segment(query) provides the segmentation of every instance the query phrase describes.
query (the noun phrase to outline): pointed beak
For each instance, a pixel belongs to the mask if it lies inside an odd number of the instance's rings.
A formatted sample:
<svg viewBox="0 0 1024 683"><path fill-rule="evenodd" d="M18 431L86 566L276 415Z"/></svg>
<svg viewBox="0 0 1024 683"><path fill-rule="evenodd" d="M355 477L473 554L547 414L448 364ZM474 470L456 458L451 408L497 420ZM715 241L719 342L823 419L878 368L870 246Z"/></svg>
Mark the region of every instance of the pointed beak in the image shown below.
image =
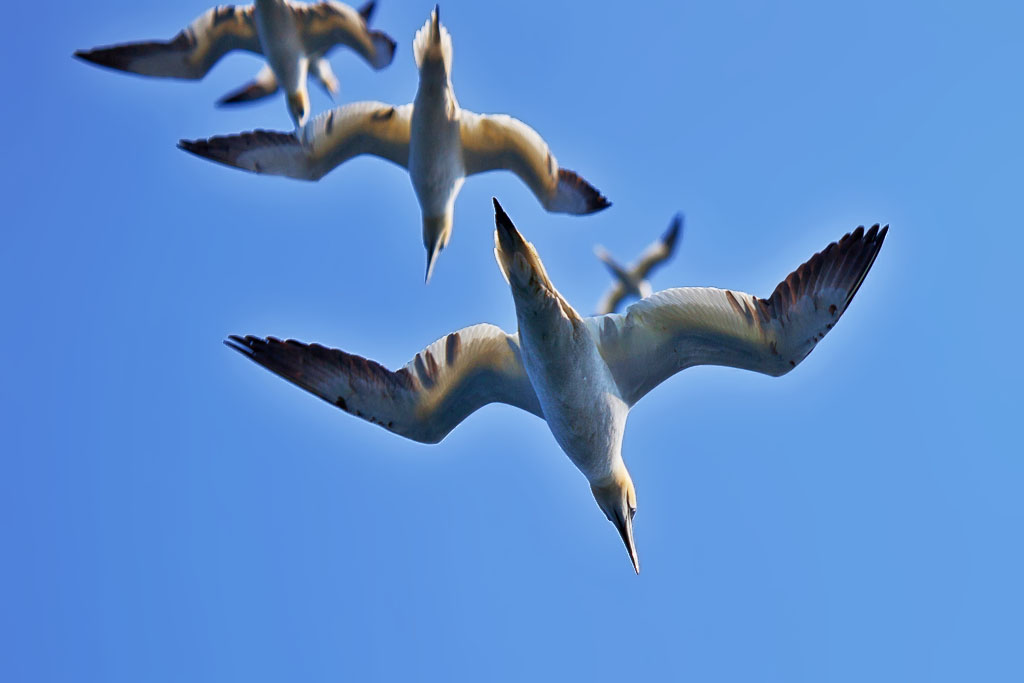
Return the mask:
<svg viewBox="0 0 1024 683"><path fill-rule="evenodd" d="M429 254L426 267L425 278L425 284L429 283L437 258L443 247L441 241L438 240Z"/></svg>
<svg viewBox="0 0 1024 683"><path fill-rule="evenodd" d="M432 13L432 37L435 41L435 42L440 40L439 20L439 5L435 5L435 7Z"/></svg>
<svg viewBox="0 0 1024 683"><path fill-rule="evenodd" d="M631 516L627 511L625 520L616 514L613 521L618 530L629 555L636 574L640 573L638 557L633 537L632 520Z"/></svg>

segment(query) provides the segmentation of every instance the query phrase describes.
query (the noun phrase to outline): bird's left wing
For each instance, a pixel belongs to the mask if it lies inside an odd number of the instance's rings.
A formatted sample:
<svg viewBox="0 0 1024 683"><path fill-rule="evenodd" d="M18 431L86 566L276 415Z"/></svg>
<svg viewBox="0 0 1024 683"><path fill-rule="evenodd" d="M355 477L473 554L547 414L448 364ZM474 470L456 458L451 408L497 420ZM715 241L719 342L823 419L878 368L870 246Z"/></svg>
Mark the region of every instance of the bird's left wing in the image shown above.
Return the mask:
<svg viewBox="0 0 1024 683"><path fill-rule="evenodd" d="M505 403L542 417L540 405L521 361L518 335L510 335L494 325L478 324L450 334L427 347L402 368L393 372L375 362L343 351L312 344L268 338L231 336L225 343L257 363L347 412L412 440L427 443L438 443L466 417L485 405L495 402Z"/></svg>
<svg viewBox="0 0 1024 683"><path fill-rule="evenodd" d="M627 294L627 288L631 282L631 278L626 269L616 262L604 248L599 245L594 248L595 254L606 266L616 280L614 284L610 287L600 301L596 310L596 315L604 315L615 312Z"/></svg>
<svg viewBox="0 0 1024 683"><path fill-rule="evenodd" d="M606 208L611 205L601 193L576 173L559 167L547 144L537 132L522 122L506 115L480 115L463 109L460 113L461 142L466 175L502 169L511 171L527 184L547 211L574 214L589 214Z"/></svg>
<svg viewBox="0 0 1024 683"><path fill-rule="evenodd" d="M876 225L866 232L862 226L817 254L782 281L767 300L743 293L713 288L680 288L661 291L629 307L625 314L591 318L587 322L626 402L632 405L665 379L688 367L707 364L735 367L777 376L784 374L801 362L842 316L874 261L888 229Z"/></svg>
<svg viewBox="0 0 1024 683"><path fill-rule="evenodd" d="M681 214L677 214L668 228L661 238L647 247L631 271L638 281L646 279L654 268L668 260L673 253L682 229L683 219Z"/></svg>
<svg viewBox="0 0 1024 683"><path fill-rule="evenodd" d="M224 5L208 10L169 41L153 41L130 43L74 52L75 56L102 66L149 76L189 79L201 79L224 54L237 49L262 54L254 19L253 5L240 6Z"/></svg>
<svg viewBox="0 0 1024 683"><path fill-rule="evenodd" d="M336 45L343 45L352 49L375 69L382 69L392 63L396 42L384 32L367 28L375 4L370 3L359 10L333 0L311 4L290 3L304 44L308 53L322 55Z"/></svg>
<svg viewBox="0 0 1024 683"><path fill-rule="evenodd" d="M596 315L601 316L615 312L627 294L625 287L621 282L616 282L608 289L597 306Z"/></svg>
<svg viewBox="0 0 1024 683"><path fill-rule="evenodd" d="M293 133L258 130L229 136L217 136L206 139L179 141L179 148L201 157L223 164L262 174L279 175L305 180L317 180L345 161L363 154L379 156L405 167L408 163L411 118L413 105L393 106L378 102L355 102L320 114Z"/></svg>

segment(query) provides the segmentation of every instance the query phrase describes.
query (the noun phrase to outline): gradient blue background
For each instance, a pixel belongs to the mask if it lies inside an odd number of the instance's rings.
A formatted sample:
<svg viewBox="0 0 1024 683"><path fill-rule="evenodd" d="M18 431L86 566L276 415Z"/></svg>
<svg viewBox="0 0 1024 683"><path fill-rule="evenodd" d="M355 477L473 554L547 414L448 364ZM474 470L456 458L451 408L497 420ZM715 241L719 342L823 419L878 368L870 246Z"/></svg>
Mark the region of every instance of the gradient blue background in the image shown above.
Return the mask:
<svg viewBox="0 0 1024 683"><path fill-rule="evenodd" d="M178 138L291 126L281 97L246 109L216 110L213 101L256 73L257 57L229 55L200 83L147 80L95 68L71 59L73 49L171 35L207 7L206 2L13 3L4 10L1 282L3 295L0 678L6 681L367 681L371 680L1024 681L1020 274L1024 161L1021 3L444 2L441 15L455 38L455 92L469 110L512 113L543 133L563 165L581 172L615 202L610 210L587 219L546 214L514 176L493 174L469 179L457 204L455 235L427 288L415 197L404 171L378 159L358 158L316 184L248 175L199 160L174 149ZM634 577L619 539L542 421L502 405L484 408L437 446L420 446L342 413L223 348L225 334L250 333L322 342L399 366L434 338L479 321L514 327L513 304L492 256L492 194L499 197L569 300L588 313L609 281L590 249L597 241L629 260L682 209L688 225L678 258L656 276L654 286L717 285L763 294L813 253L860 223L891 223L886 245L846 317L799 369L780 380L718 367L689 370L654 390L632 413L623 448L640 496L636 532L643 573ZM411 101L417 82L410 45L431 4L381 0L376 23L400 42L394 65L376 75L349 53L333 54L344 100ZM316 90L314 110L330 106Z"/></svg>

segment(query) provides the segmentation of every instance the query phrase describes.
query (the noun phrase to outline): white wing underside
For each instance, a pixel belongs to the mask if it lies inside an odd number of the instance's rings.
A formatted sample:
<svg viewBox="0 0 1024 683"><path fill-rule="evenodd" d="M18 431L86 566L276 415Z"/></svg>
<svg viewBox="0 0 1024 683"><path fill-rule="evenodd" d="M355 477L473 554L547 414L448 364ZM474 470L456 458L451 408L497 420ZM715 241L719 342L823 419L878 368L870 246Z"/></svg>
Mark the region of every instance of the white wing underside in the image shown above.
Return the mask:
<svg viewBox="0 0 1024 683"><path fill-rule="evenodd" d="M201 79L221 57L233 50L243 50L263 54L256 30L252 5L242 6L225 5L206 11L169 41L148 41L123 44L76 52L76 56L99 65L149 76L188 79Z"/></svg>
<svg viewBox="0 0 1024 683"><path fill-rule="evenodd" d="M872 264L887 231L876 226L866 233L862 227L813 257L782 282L767 300L743 293L713 288L680 288L658 292L630 306L624 315L614 314L586 319L626 403L633 405L658 384L683 369L697 365L724 365L778 376L786 373L802 361L842 316Z"/></svg>
<svg viewBox="0 0 1024 683"><path fill-rule="evenodd" d="M263 174L279 175L306 180L317 180L345 161L363 154L378 156L404 167L408 166L410 126L413 104L396 107L378 102L358 102L333 109L315 117L294 133L259 131L192 141L180 141L179 146L189 152L224 164Z"/></svg>
<svg viewBox="0 0 1024 683"><path fill-rule="evenodd" d="M461 109L460 114L460 132L466 176L496 170L507 170L516 174L530 189L547 211L574 214L588 214L607 207L609 203L596 189L574 172L560 168L544 139L533 129L521 121L506 115L482 115Z"/></svg>

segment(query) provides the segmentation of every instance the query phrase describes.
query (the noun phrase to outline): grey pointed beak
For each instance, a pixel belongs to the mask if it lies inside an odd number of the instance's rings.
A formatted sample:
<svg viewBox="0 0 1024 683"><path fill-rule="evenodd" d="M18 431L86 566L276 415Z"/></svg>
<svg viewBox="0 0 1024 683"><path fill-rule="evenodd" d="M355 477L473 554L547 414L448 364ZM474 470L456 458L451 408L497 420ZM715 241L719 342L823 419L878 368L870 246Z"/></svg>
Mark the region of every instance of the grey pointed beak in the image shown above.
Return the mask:
<svg viewBox="0 0 1024 683"><path fill-rule="evenodd" d="M438 256L442 249L440 241L438 241L434 246L428 256L425 275L425 284L429 283Z"/></svg>
<svg viewBox="0 0 1024 683"><path fill-rule="evenodd" d="M435 41L440 41L439 18L439 5L436 4L434 10L432 14L432 36Z"/></svg>
<svg viewBox="0 0 1024 683"><path fill-rule="evenodd" d="M639 562L634 540L633 536L632 521L632 517L627 511L625 520L617 514L615 514L613 521L621 537L629 555L634 569L637 575L640 573Z"/></svg>

